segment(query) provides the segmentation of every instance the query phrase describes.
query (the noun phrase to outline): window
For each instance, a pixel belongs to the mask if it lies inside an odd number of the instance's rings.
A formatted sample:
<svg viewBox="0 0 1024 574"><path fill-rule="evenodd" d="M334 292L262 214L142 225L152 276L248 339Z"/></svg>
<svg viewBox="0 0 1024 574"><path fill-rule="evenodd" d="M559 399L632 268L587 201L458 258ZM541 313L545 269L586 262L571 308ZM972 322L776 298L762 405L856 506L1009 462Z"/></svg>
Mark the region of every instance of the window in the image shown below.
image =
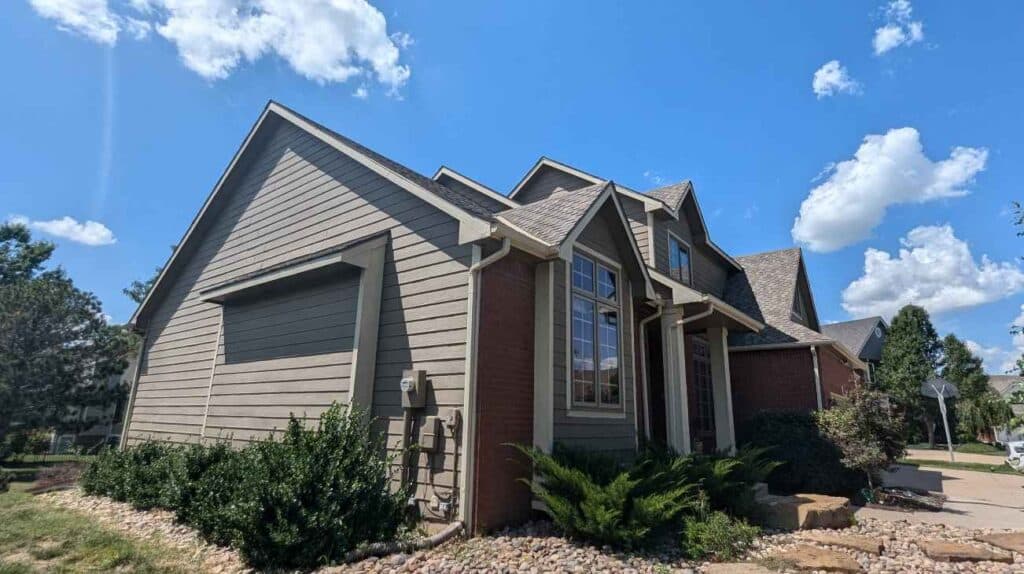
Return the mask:
<svg viewBox="0 0 1024 574"><path fill-rule="evenodd" d="M807 317L804 297L802 291L798 285L795 295L793 310L793 315L802 323L806 323Z"/></svg>
<svg viewBox="0 0 1024 574"><path fill-rule="evenodd" d="M691 285L691 271L690 254L688 246L672 234L668 235L669 253L669 273L670 277L687 285Z"/></svg>
<svg viewBox="0 0 1024 574"><path fill-rule="evenodd" d="M572 265L571 339L572 361L572 402L579 405L605 407L617 407L621 405L620 351L619 290L617 271L598 263L592 259L576 253Z"/></svg>

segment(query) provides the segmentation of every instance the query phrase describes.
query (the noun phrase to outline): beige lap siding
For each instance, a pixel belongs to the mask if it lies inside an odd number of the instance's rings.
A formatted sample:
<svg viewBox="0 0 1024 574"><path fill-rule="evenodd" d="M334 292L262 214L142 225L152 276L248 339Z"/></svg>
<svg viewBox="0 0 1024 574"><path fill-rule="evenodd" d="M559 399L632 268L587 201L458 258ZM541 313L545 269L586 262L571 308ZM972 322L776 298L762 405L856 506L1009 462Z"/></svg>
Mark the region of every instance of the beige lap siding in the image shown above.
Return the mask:
<svg viewBox="0 0 1024 574"><path fill-rule="evenodd" d="M632 347L630 342L632 335L633 314L624 291L622 298L622 319L620 323L623 335L620 344L622 395L624 410L617 411L622 415L618 418L589 418L582 416L570 416L567 404L568 381L571 376L567 345L569 334L567 310L567 286L569 266L565 261L556 261L554 279L554 313L553 348L554 362L553 388L554 394L553 441L572 447L604 452L623 457L630 457L635 451L637 442L633 383L634 379ZM623 261L608 230L618 223L600 215L594 218L578 239L578 243L615 261ZM619 282L625 290L627 282L623 276ZM585 410L575 406L574 412L581 413Z"/></svg>
<svg viewBox="0 0 1024 574"><path fill-rule="evenodd" d="M205 436L249 440L264 436L269 432L286 428L290 414L302 419L315 419L334 402L348 404L359 281L359 273L351 271L341 277L240 303L229 303L224 306L222 335L207 415Z"/></svg>
<svg viewBox="0 0 1024 574"><path fill-rule="evenodd" d="M283 123L257 148L250 147L249 157L221 191L220 209L206 216L213 224L196 231L194 251L180 255L182 263L147 326L146 354L128 432L131 443L150 437L181 442L199 440L215 352L220 359L218 340L220 306L199 300L199 292L248 273L386 230L392 235L385 259L372 412L388 432L388 445L397 445L401 436L400 380L402 369L425 368L433 386L425 414L435 414L446 407L461 407L465 377L466 301L470 247L458 245L458 223L447 215L296 128ZM207 436L232 428L236 439L243 439L241 427L267 428L267 419L284 420L302 396L344 395L337 386L345 374L337 356L312 354L218 365ZM439 484L455 484L454 442L446 436L443 456L434 457L434 480ZM259 405L241 404L233 392L241 389L248 384L271 402ZM302 368L302 380L278 381L274 372ZM431 475L425 454L420 457L420 473L424 485ZM310 320L316 313L297 304L293 312Z"/></svg>

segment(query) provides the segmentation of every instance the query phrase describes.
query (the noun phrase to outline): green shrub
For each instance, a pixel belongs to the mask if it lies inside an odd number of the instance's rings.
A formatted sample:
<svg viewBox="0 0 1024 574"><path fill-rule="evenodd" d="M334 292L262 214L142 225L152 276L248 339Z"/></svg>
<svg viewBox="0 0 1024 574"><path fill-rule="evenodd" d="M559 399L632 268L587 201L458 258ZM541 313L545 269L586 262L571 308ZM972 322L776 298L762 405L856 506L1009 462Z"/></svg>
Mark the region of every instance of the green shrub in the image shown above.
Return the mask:
<svg viewBox="0 0 1024 574"><path fill-rule="evenodd" d="M141 508L159 507L174 510L180 520L193 526L212 542L235 545L252 566L262 569L305 569L336 561L358 545L392 539L403 522L407 492L392 492L390 470L393 460L387 456L382 436L371 429L371 421L364 413L348 413L336 404L323 415L316 429L306 429L293 417L281 440L258 441L237 452L224 443L211 445L170 445L146 442L120 451L104 450L84 473L80 483L87 493L106 495Z"/></svg>
<svg viewBox="0 0 1024 574"><path fill-rule="evenodd" d="M749 447L762 448L772 448L770 455L782 464L769 475L766 481L772 491L784 493L812 493L834 495L852 495L866 485L865 475L845 467L841 461L843 455L837 446L821 432L812 414L793 412L760 413L742 427L740 435L741 441Z"/></svg>
<svg viewBox="0 0 1024 574"><path fill-rule="evenodd" d="M517 446L531 460L538 480L522 479L545 505L555 525L568 535L591 543L628 548L641 547L651 542L655 535L678 524L697 493L697 485L686 482L683 473L672 473L670 467L645 464L618 471L612 477L606 468L597 469L587 462L595 459L580 456L566 457L566 451L561 451L560 460L537 449ZM596 476L584 470L570 466L567 460L583 461L583 469L589 468Z"/></svg>
<svg viewBox="0 0 1024 574"><path fill-rule="evenodd" d="M248 465L240 489L244 522L238 526L238 547L249 563L257 567L305 568L336 561L360 544L388 540L394 537L403 520L408 492L401 488L398 492L390 492L390 466L393 460L386 455L383 437L372 430L370 418L360 413L346 414L336 405L322 416L316 430L306 430L293 418L281 442L269 440L248 447Z"/></svg>
<svg viewBox="0 0 1024 574"><path fill-rule="evenodd" d="M9 488L10 483L13 479L13 474L4 469L0 468L0 493L7 492Z"/></svg>
<svg viewBox="0 0 1024 574"><path fill-rule="evenodd" d="M902 420L889 405L883 393L858 386L836 402L830 409L817 412L815 418L823 433L835 443L842 453L842 463L851 469L863 472L870 486L875 482L881 471L892 465L905 454L905 445Z"/></svg>
<svg viewBox="0 0 1024 574"><path fill-rule="evenodd" d="M711 510L709 505L701 504L697 513L685 519L682 547L685 554L691 558L700 560L711 559L718 561L732 561L741 558L752 546L760 532L759 528L744 521L732 518L724 512Z"/></svg>

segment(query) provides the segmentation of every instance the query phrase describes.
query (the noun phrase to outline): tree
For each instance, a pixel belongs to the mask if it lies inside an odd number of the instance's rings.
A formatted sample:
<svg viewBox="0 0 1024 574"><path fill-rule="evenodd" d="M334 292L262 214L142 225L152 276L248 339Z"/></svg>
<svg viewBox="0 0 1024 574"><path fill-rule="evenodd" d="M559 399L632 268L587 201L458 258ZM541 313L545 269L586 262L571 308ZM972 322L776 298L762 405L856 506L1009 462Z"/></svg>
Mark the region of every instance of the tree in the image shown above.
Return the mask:
<svg viewBox="0 0 1024 574"><path fill-rule="evenodd" d="M989 376L985 374L982 360L974 355L963 342L952 333L943 338L943 356L941 376L956 385L959 391L959 397L957 401L957 427L961 440L970 441L979 439L992 428L1006 424L1012 416L1009 406L989 384Z"/></svg>
<svg viewBox="0 0 1024 574"><path fill-rule="evenodd" d="M129 339L123 328L106 324L99 301L93 294L78 290L62 268L43 269L55 246L45 242L33 242L27 227L15 224L0 225L0 441L15 424L22 428L52 427L71 430L81 423L71 416L76 408L88 406L106 407L114 403L124 391L119 388L108 388L107 377L124 372Z"/></svg>
<svg viewBox="0 0 1024 574"><path fill-rule="evenodd" d="M928 314L923 308L913 305L907 305L901 309L891 321L879 366L876 373L880 389L887 393L899 408L906 421L919 420L924 423L930 444L934 444L934 432L933 417L929 415L920 392L920 385L935 374L942 347Z"/></svg>
<svg viewBox="0 0 1024 574"><path fill-rule="evenodd" d="M815 416L822 431L841 451L843 464L849 468L864 472L872 489L880 472L893 464L904 455L906 445L902 420L889 405L883 393L859 385L842 397L829 409L816 412Z"/></svg>

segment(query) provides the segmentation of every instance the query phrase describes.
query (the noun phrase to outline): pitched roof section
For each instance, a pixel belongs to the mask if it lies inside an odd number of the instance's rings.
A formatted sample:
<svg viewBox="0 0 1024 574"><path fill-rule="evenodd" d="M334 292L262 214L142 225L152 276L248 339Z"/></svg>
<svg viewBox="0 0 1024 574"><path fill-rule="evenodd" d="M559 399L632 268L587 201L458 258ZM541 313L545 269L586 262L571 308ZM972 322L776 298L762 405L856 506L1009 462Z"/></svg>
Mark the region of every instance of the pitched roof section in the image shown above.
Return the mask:
<svg viewBox="0 0 1024 574"><path fill-rule="evenodd" d="M832 343L832 339L797 322L792 319L793 302L800 274L801 254L799 247L736 258L744 271L731 275L726 284L725 301L747 314L767 325L760 333L730 335L730 345L737 346L770 345L792 343Z"/></svg>
<svg viewBox="0 0 1024 574"><path fill-rule="evenodd" d="M454 190L459 191L463 188L478 194L477 200L485 204L488 209L497 212L520 206L521 204L511 199L473 179L446 166L441 166L433 176L433 180ZM495 201L500 205L494 205Z"/></svg>
<svg viewBox="0 0 1024 574"><path fill-rule="evenodd" d="M578 190L557 192L545 199L502 212L496 217L516 228L552 246L560 245L572 232L597 199L603 195L603 191L612 184L608 182L602 182Z"/></svg>
<svg viewBox="0 0 1024 574"><path fill-rule="evenodd" d="M998 393L1003 397L1007 397L1015 391L1019 389L1024 391L1024 378L1016 375L989 375L989 385Z"/></svg>
<svg viewBox="0 0 1024 574"><path fill-rule="evenodd" d="M877 324L883 320L880 316L829 324L822 326L822 333L841 343L859 356Z"/></svg>
<svg viewBox="0 0 1024 574"><path fill-rule="evenodd" d="M647 191L645 195L660 201L670 208L673 212L678 212L685 199L692 189L692 184L688 179L684 181Z"/></svg>

